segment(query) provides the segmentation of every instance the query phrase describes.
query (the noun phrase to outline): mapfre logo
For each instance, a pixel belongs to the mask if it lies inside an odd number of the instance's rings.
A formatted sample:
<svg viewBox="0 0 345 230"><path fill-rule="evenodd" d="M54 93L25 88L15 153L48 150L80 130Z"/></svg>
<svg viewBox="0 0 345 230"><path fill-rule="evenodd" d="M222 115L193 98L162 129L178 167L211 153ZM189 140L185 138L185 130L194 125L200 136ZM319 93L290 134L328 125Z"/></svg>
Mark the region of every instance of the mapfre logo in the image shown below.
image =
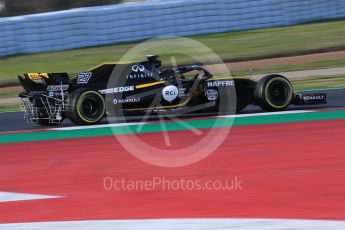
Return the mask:
<svg viewBox="0 0 345 230"><path fill-rule="evenodd" d="M132 68L132 71L137 72L144 72L145 68L143 65L136 65L132 66L131 70Z"/></svg>

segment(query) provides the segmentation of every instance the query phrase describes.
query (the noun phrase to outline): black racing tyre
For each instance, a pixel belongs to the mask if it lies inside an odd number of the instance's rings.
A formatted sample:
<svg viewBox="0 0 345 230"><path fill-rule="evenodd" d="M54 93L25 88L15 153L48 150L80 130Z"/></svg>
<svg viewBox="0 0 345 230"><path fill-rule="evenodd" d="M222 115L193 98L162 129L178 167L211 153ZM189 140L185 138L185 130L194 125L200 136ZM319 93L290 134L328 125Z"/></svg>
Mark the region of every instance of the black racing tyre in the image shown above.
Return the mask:
<svg viewBox="0 0 345 230"><path fill-rule="evenodd" d="M105 115L105 104L104 99L102 95L96 91L91 89L75 89L69 96L69 104L67 112L68 118L74 123L78 125L90 125L99 123Z"/></svg>
<svg viewBox="0 0 345 230"><path fill-rule="evenodd" d="M280 75L274 74L272 75L268 75L259 80L256 86L255 93L255 103L260 106L263 110L268 111L281 111L286 109L290 104L293 99L293 87L291 83L288 79Z"/></svg>

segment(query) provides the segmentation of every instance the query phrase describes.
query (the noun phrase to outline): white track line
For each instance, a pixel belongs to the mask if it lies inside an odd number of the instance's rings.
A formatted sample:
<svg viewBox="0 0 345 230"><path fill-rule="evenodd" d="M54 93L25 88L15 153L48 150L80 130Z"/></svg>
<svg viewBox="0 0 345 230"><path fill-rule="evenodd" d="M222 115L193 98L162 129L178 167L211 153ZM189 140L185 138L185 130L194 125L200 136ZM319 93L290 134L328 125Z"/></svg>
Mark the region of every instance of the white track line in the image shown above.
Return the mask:
<svg viewBox="0 0 345 230"><path fill-rule="evenodd" d="M245 117L262 116L275 115L288 114L292 114L305 113L316 112L312 110L293 110L291 111L273 112L269 112L255 113L245 114L227 115L220 115L216 117L231 117L235 118L240 117Z"/></svg>
<svg viewBox="0 0 345 230"><path fill-rule="evenodd" d="M99 125L85 126L77 126L67 127L51 128L46 130L73 130L90 129L99 128L112 127L116 127L127 126L145 124L150 124L147 122L133 122L131 123L126 123L106 124ZM231 117L235 118L244 117L263 116L273 115L286 114L291 114L304 113L315 112L311 110L295 110L293 111L273 112L254 113L248 114L227 115L223 115L217 116L215 117L226 117L231 118Z"/></svg>
<svg viewBox="0 0 345 230"><path fill-rule="evenodd" d="M139 220L100 220L78 221L39 222L33 223L0 224L0 229L13 230L59 230L63 229L74 230L92 230L96 229L109 230L119 229L120 230L179 230L183 229L194 230L228 230L232 229L241 230L319 230L329 229L334 230L345 230L345 221L313 220L281 219L233 219L229 218L199 219L194 219L161 219Z"/></svg>
<svg viewBox="0 0 345 230"><path fill-rule="evenodd" d="M306 92L321 91L325 91L340 90L344 90L345 88L345 87L335 87L331 88L325 88L315 89L305 90L295 91L298 93L302 92Z"/></svg>
<svg viewBox="0 0 345 230"><path fill-rule="evenodd" d="M96 125L86 126L75 126L69 127L51 128L46 130L73 130L90 129L97 128L114 127L128 126L135 125L144 124L146 123L138 122L133 122L131 123L125 123L107 124Z"/></svg>
<svg viewBox="0 0 345 230"><path fill-rule="evenodd" d="M0 192L0 203L4 202L17 201L32 200L43 199L60 198L60 196L55 196L36 194L19 193L7 192Z"/></svg>

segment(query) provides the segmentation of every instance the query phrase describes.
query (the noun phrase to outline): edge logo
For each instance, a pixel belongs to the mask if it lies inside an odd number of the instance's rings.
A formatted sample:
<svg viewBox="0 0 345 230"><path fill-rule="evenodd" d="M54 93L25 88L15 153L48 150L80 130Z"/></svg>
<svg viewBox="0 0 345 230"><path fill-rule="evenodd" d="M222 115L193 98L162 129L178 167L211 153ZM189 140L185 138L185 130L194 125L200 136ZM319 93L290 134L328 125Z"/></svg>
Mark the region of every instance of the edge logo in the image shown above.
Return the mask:
<svg viewBox="0 0 345 230"><path fill-rule="evenodd" d="M134 86L123 86L125 87L121 87L111 88L107 89L99 90L99 93L104 94L119 93L131 91L134 91Z"/></svg>

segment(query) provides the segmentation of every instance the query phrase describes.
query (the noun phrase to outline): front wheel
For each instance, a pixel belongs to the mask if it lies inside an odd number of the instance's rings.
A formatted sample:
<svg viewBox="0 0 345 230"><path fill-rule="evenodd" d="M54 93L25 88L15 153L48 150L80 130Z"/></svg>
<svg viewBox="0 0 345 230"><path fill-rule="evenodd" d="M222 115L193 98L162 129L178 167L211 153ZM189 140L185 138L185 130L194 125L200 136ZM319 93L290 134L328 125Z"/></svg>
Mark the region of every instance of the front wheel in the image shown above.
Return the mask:
<svg viewBox="0 0 345 230"><path fill-rule="evenodd" d="M280 75L272 74L274 75L269 75L264 77L258 81L255 91L255 103L259 106L266 111L281 111L286 109L290 104L293 98L293 88L291 82L286 78Z"/></svg>
<svg viewBox="0 0 345 230"><path fill-rule="evenodd" d="M87 89L75 89L69 96L70 101L67 113L70 120L74 123L80 125L90 125L99 123L103 118L105 114L105 104L103 96L95 90Z"/></svg>

